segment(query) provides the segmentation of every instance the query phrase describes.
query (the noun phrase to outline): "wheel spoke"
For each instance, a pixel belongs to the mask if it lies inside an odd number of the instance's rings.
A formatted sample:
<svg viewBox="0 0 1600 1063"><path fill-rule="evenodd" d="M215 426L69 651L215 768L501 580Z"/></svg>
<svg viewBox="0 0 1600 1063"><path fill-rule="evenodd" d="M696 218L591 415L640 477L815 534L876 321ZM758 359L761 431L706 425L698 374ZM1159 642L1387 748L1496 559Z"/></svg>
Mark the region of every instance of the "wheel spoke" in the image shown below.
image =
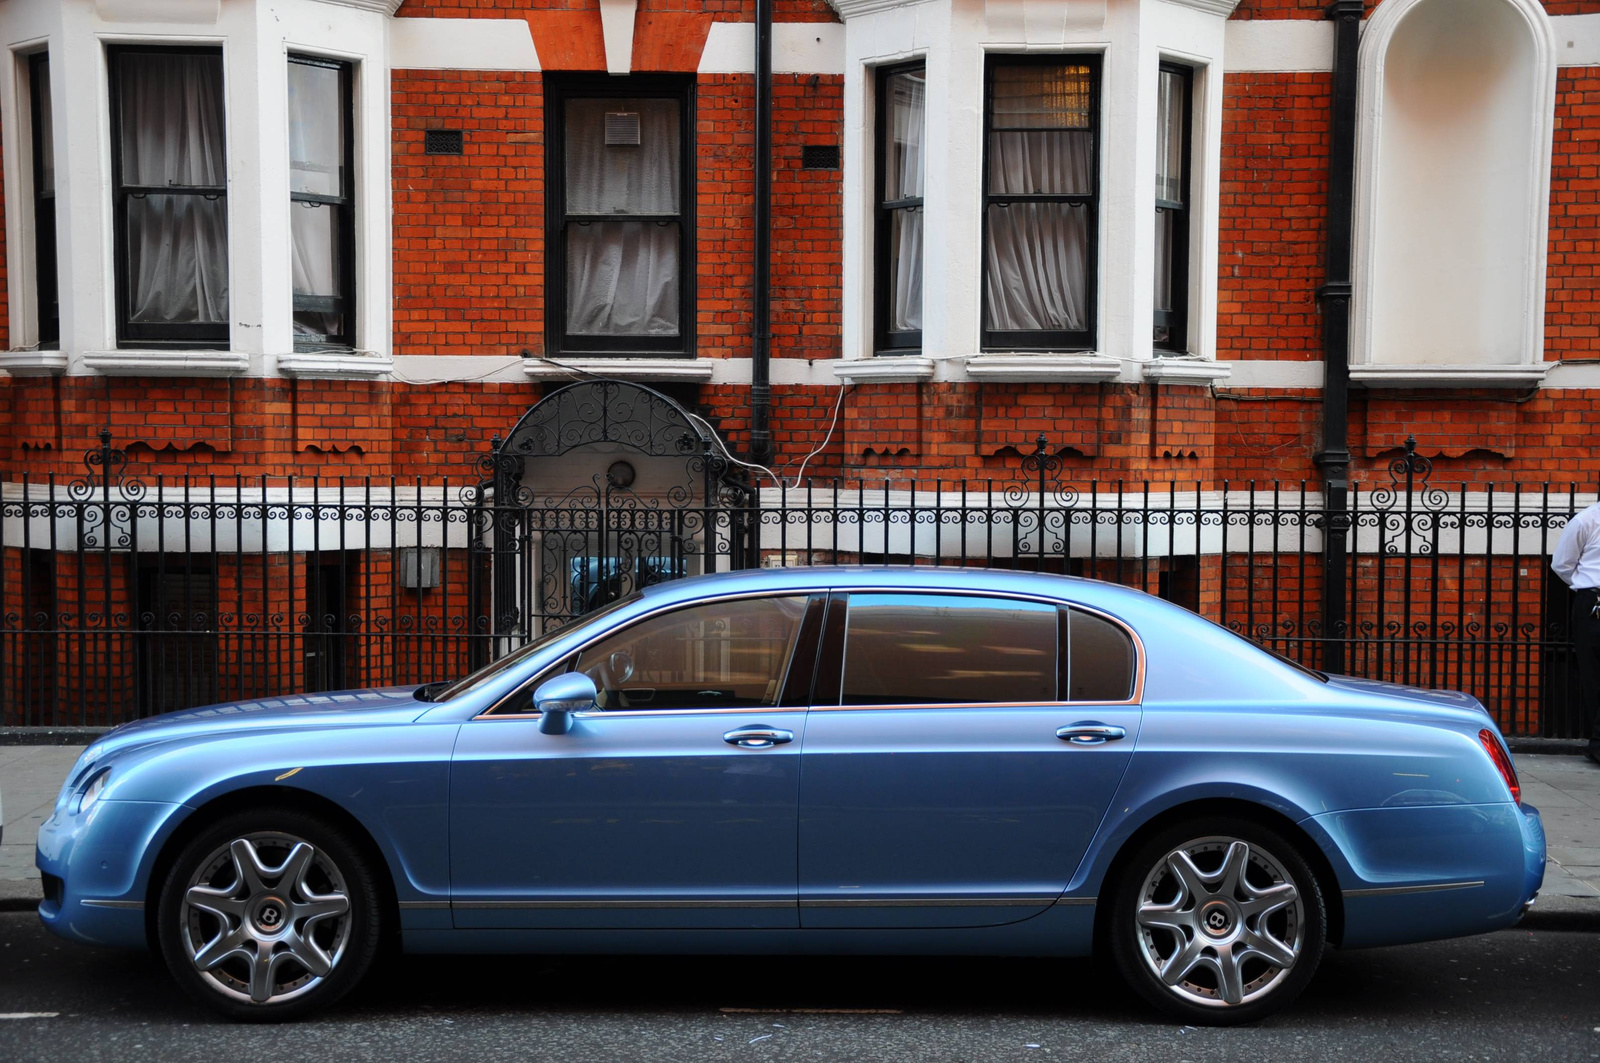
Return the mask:
<svg viewBox="0 0 1600 1063"><path fill-rule="evenodd" d="M1245 918L1258 917L1264 918L1298 901L1298 892L1292 883L1284 882L1267 888L1257 889L1246 884L1249 897L1239 904L1241 913Z"/></svg>
<svg viewBox="0 0 1600 1063"><path fill-rule="evenodd" d="M1197 899L1211 895L1215 892L1208 881L1208 876L1201 872L1187 852L1178 850L1168 856L1168 865L1172 872L1179 880L1187 896Z"/></svg>
<svg viewBox="0 0 1600 1063"><path fill-rule="evenodd" d="M225 927L230 927L243 918L245 903L244 899L233 896L237 887L218 889L207 886L193 886L185 893L185 903L190 907L210 913L223 920Z"/></svg>
<svg viewBox="0 0 1600 1063"><path fill-rule="evenodd" d="M1274 966L1286 970L1296 962L1297 952L1293 947L1281 941L1264 931L1247 931L1242 940L1243 947L1248 952L1259 956Z"/></svg>
<svg viewBox="0 0 1600 1063"><path fill-rule="evenodd" d="M246 896L253 896L266 891L265 879L272 876L273 872L262 864L256 848L248 839L241 838L233 841L229 847L238 882L243 888Z"/></svg>
<svg viewBox="0 0 1600 1063"><path fill-rule="evenodd" d="M282 954L273 954L271 950L272 946L262 942L256 942L256 949L249 954L250 975L249 984L249 993L253 1003L264 1003L271 999L274 983L275 970Z"/></svg>
<svg viewBox="0 0 1600 1063"><path fill-rule="evenodd" d="M1215 967L1218 977L1219 992L1225 1002L1231 1005L1236 1005L1243 1002L1242 958L1233 942L1215 945L1216 958Z"/></svg>
<svg viewBox="0 0 1600 1063"><path fill-rule="evenodd" d="M1185 942L1163 965L1160 972L1161 979L1170 986L1179 984L1199 963L1205 944L1197 938Z"/></svg>
<svg viewBox="0 0 1600 1063"><path fill-rule="evenodd" d="M332 970L332 960L308 935L291 931L285 939L290 955L302 965L312 975L318 977L326 976Z"/></svg>
<svg viewBox="0 0 1600 1063"><path fill-rule="evenodd" d="M344 914L349 911L350 905L346 895L336 893L324 895L311 894L306 902L294 904L289 918L295 922L305 921L306 926L321 919Z"/></svg>
<svg viewBox="0 0 1600 1063"><path fill-rule="evenodd" d="M198 969L209 972L231 956L242 955L253 962L253 950L254 940L243 926L232 930L225 929L196 951L192 961Z"/></svg>
<svg viewBox="0 0 1600 1063"><path fill-rule="evenodd" d="M1178 933L1180 940L1190 936L1185 933L1197 930L1194 909L1184 910L1180 907L1187 902L1188 898L1184 897L1173 903L1164 905L1144 904L1138 909L1136 917L1140 925L1148 928L1165 929Z"/></svg>
<svg viewBox="0 0 1600 1063"><path fill-rule="evenodd" d="M1248 892L1249 888L1246 882L1246 874L1250 853L1248 845L1242 841L1234 840L1228 847L1222 867L1212 880L1216 884L1212 892L1235 900L1241 892Z"/></svg>
<svg viewBox="0 0 1600 1063"><path fill-rule="evenodd" d="M280 889L287 891L297 886L303 894L308 893L304 884L304 878L311 867L315 852L312 846L303 842L297 842L292 848L282 864L269 873L278 878Z"/></svg>

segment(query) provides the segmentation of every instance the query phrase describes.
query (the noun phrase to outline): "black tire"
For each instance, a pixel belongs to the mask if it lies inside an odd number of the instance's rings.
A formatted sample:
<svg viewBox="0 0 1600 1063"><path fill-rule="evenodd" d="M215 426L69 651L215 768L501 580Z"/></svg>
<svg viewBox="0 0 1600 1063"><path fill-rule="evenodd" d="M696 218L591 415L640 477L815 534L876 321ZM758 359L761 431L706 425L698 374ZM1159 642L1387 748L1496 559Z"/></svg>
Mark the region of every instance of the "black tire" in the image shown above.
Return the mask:
<svg viewBox="0 0 1600 1063"><path fill-rule="evenodd" d="M176 981L196 1000L232 1019L267 1023L296 1018L334 1003L361 982L382 942L382 903L372 863L342 829L296 808L268 808L230 814L207 826L184 846L168 873L160 893L155 936L163 958ZM209 971L201 970L196 958L222 957ZM253 855L254 861L243 878L238 868ZM199 903L187 903L192 887ZM295 849L302 842L310 851Z"/></svg>
<svg viewBox="0 0 1600 1063"><path fill-rule="evenodd" d="M1191 820L1159 831L1133 852L1113 886L1112 905L1104 931L1119 972L1134 990L1161 1010L1189 1024L1221 1026L1251 1023L1277 1011L1297 997L1314 975L1325 948L1327 921L1325 905L1316 876L1297 848L1273 830L1246 819L1221 817ZM1245 867L1244 886L1228 890L1228 862L1235 840L1248 847L1235 865ZM1189 866L1205 874L1200 889L1189 888L1175 869L1178 852L1189 853ZM1293 887L1296 900L1276 909L1271 906L1288 895L1260 896L1286 883ZM1230 988L1239 1002L1227 1002L1222 972L1230 968L1238 973ZM1171 925L1142 926L1140 909L1152 905L1146 919ZM1167 964L1178 984L1168 984L1156 968Z"/></svg>

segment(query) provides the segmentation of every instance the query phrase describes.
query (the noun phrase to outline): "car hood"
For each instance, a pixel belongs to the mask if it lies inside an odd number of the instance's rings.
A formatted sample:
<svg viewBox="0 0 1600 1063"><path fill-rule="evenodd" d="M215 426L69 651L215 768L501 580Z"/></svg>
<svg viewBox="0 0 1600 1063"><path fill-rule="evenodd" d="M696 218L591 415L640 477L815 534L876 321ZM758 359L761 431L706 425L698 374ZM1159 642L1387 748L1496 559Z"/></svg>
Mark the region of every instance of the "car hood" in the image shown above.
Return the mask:
<svg viewBox="0 0 1600 1063"><path fill-rule="evenodd" d="M174 712L123 724L86 749L82 764L103 760L107 755L140 746L201 736L265 729L296 728L306 729L413 720L430 706L416 699L414 686L293 695L218 704Z"/></svg>

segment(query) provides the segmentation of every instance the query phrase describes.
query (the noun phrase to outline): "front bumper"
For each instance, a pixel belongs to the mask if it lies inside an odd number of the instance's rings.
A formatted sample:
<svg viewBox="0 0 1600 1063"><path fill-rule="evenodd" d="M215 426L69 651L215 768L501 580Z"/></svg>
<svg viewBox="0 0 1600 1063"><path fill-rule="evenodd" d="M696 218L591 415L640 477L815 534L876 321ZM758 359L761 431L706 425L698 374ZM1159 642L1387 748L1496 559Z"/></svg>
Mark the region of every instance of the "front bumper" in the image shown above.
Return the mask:
<svg viewBox="0 0 1600 1063"><path fill-rule="evenodd" d="M78 816L60 810L41 826L36 853L36 864L51 886L38 910L44 926L58 935L81 943L141 949L147 947L144 911L154 857L188 809L181 805L157 802L102 800Z"/></svg>

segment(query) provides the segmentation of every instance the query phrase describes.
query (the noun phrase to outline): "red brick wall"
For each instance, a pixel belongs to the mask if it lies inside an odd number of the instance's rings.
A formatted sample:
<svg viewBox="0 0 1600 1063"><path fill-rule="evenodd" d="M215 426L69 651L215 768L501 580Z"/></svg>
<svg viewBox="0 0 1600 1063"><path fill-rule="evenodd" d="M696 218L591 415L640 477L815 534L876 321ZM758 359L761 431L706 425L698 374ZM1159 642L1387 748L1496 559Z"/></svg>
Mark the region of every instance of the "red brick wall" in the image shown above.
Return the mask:
<svg viewBox="0 0 1600 1063"><path fill-rule="evenodd" d="M1595 300L1600 278L1595 265L1600 262L1600 248L1596 239L1596 227L1600 222L1600 68L1564 68L1558 73L1554 141L1552 153L1545 345L1546 359L1593 358L1600 343L1600 309Z"/></svg>
<svg viewBox="0 0 1600 1063"><path fill-rule="evenodd" d="M1331 75L1316 73L1246 73L1225 75L1219 232L1218 358L1320 359L1321 353L1320 318L1314 292L1322 282L1325 235L1328 116Z"/></svg>

